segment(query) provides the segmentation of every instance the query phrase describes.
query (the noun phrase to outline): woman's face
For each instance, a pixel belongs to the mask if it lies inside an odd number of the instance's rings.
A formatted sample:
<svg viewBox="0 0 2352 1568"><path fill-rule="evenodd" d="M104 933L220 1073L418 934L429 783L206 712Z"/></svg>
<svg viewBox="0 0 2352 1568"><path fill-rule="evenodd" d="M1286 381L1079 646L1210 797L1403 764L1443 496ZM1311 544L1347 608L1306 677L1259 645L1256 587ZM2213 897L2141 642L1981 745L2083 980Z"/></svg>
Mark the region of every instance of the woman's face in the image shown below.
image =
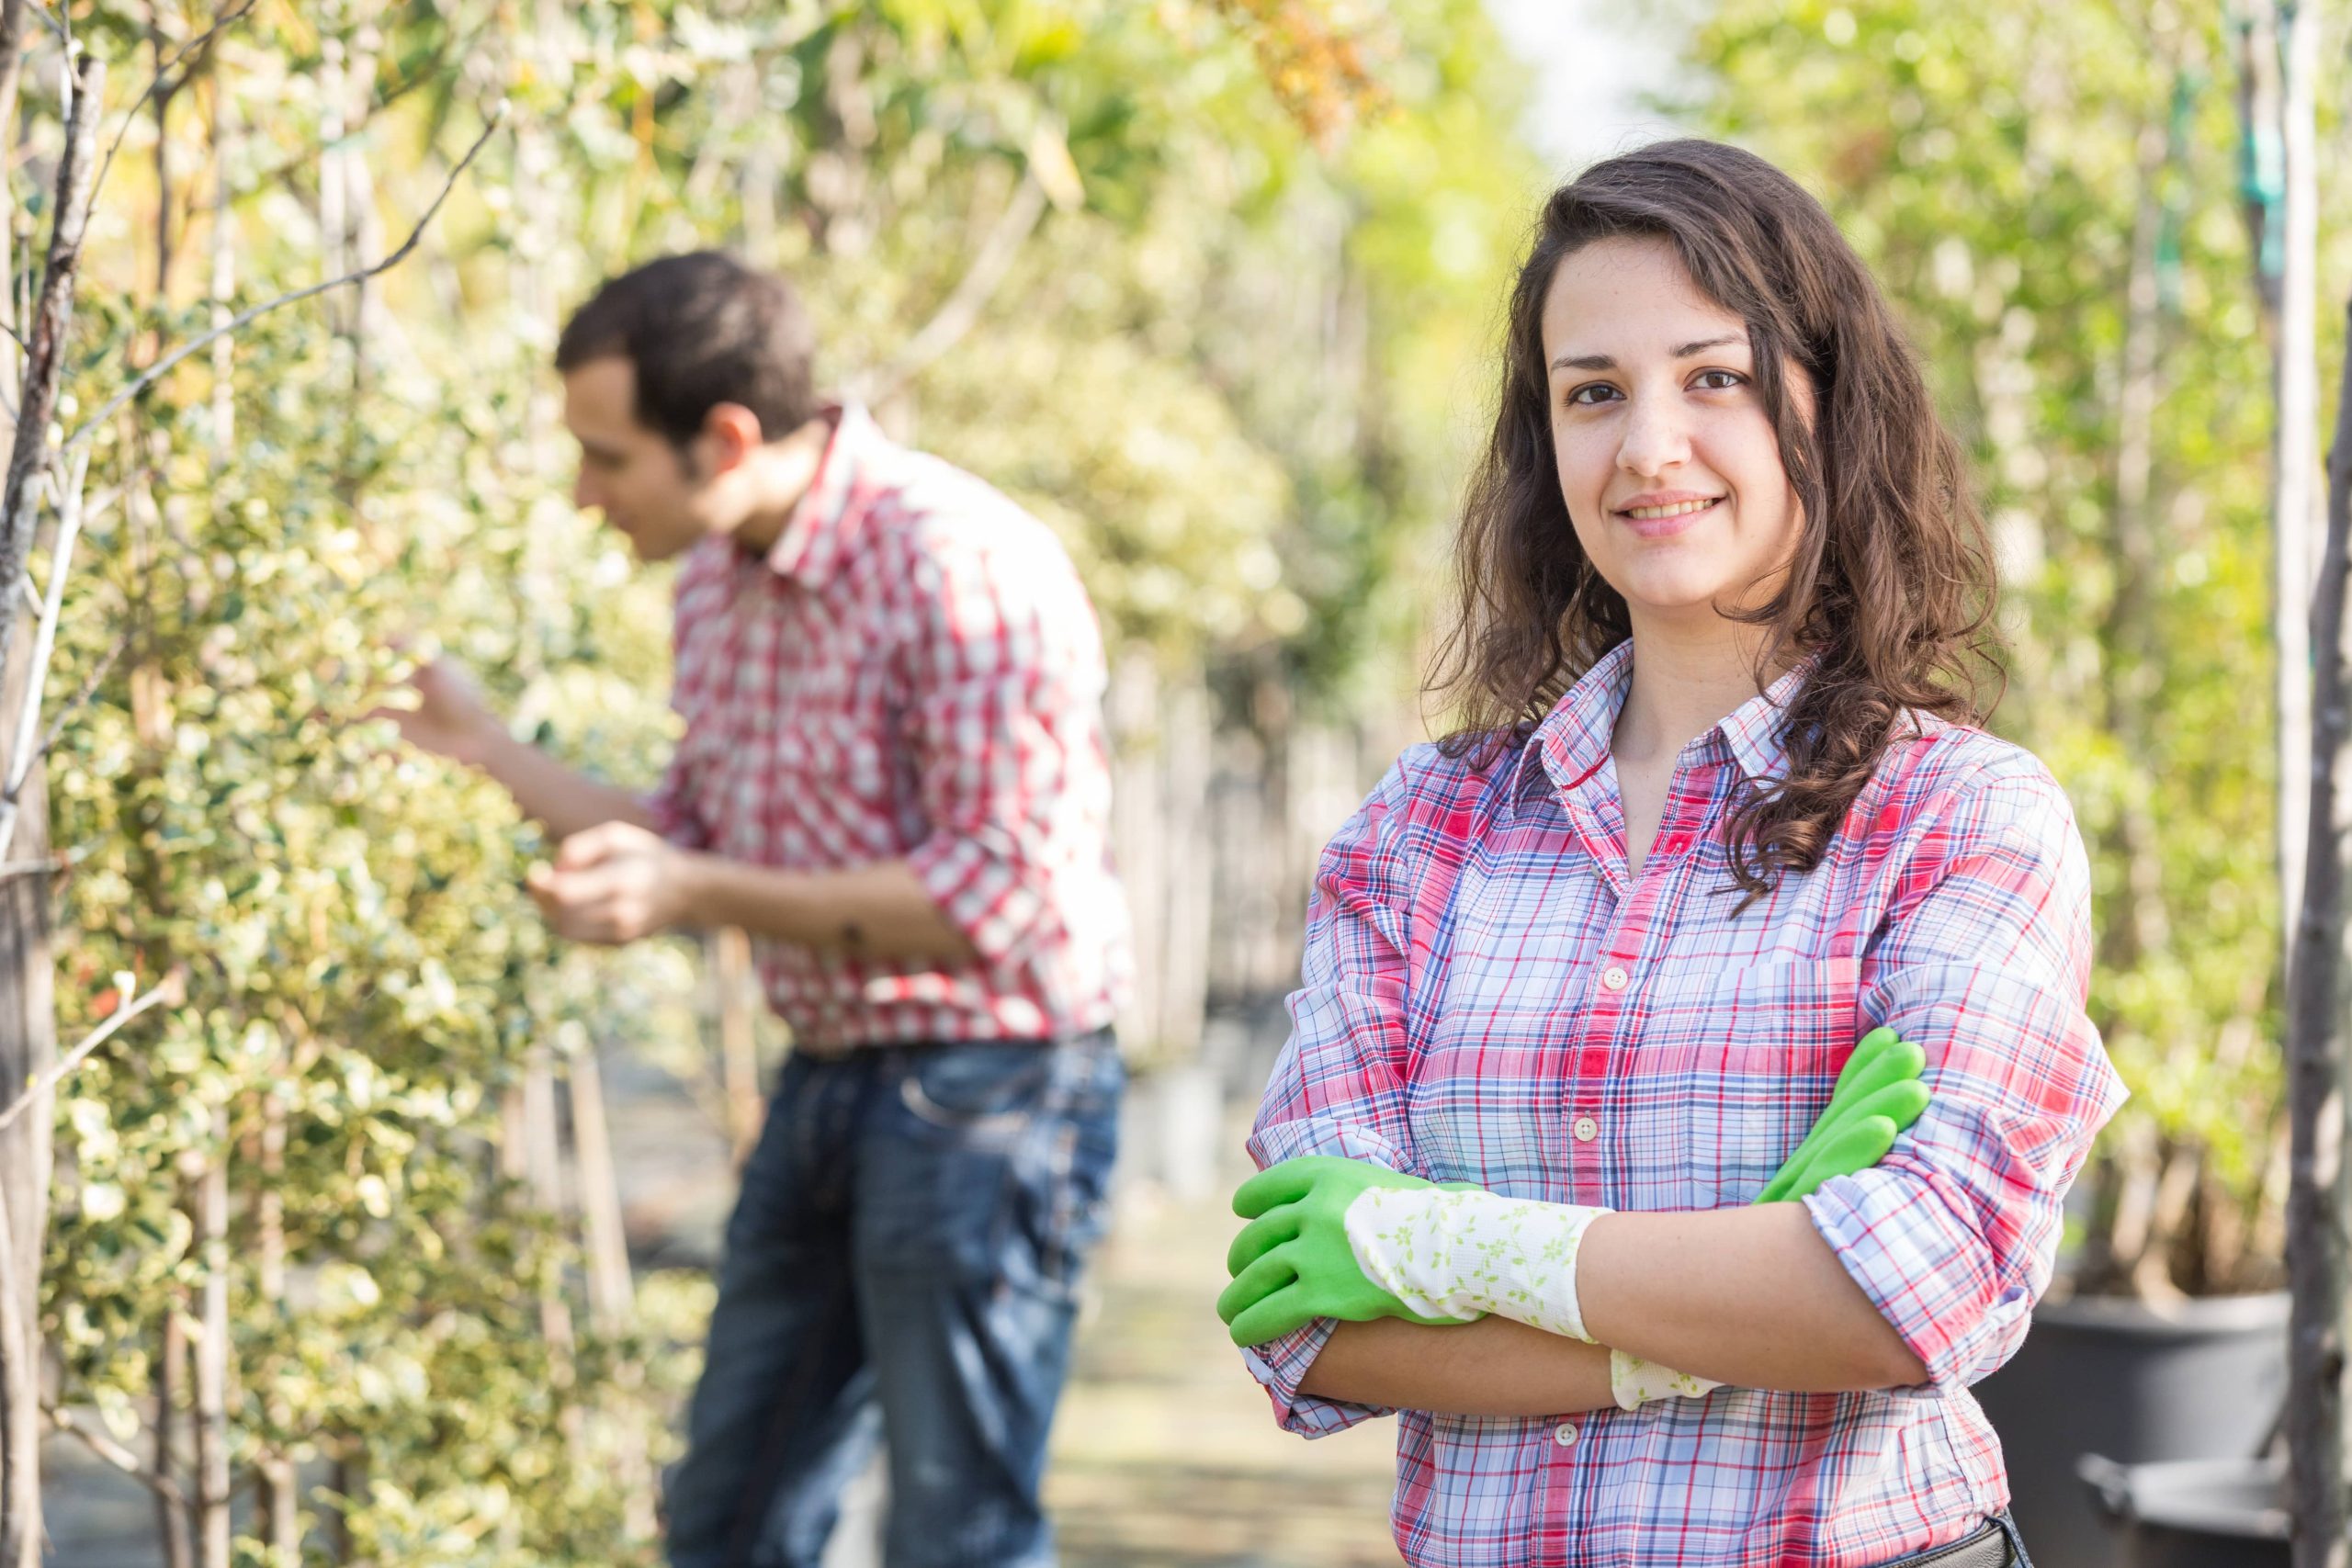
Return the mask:
<svg viewBox="0 0 2352 1568"><path fill-rule="evenodd" d="M1769 599L1797 543L1803 517L1759 392L1746 324L1700 293L1670 243L1661 238L1612 238L1588 243L1561 261L1545 297L1542 324L1559 483L1576 534L1600 575L1626 599L1636 626L1714 618L1717 608L1752 608ZM1790 364L1785 382L1802 412L1808 404L1804 376Z"/></svg>

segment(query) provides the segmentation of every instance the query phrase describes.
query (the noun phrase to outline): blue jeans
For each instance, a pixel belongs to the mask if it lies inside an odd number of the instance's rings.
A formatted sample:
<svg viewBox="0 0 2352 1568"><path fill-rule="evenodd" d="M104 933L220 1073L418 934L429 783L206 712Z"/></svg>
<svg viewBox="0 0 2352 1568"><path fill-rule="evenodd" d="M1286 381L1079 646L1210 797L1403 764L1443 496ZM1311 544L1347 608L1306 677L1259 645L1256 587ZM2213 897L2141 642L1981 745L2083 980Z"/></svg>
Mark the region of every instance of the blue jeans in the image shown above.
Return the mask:
<svg viewBox="0 0 2352 1568"><path fill-rule="evenodd" d="M1046 1568L1055 1554L1038 1496L1047 1431L1065 1377L1080 1269L1104 1228L1124 1067L1106 1030L1068 1042L870 1047L831 1061L797 1055L787 1060L730 1223L704 1373L690 1407L688 1451L667 1485L669 1550L673 1568L817 1568L846 1485L886 1436L890 1485L885 1558L890 1568Z"/></svg>

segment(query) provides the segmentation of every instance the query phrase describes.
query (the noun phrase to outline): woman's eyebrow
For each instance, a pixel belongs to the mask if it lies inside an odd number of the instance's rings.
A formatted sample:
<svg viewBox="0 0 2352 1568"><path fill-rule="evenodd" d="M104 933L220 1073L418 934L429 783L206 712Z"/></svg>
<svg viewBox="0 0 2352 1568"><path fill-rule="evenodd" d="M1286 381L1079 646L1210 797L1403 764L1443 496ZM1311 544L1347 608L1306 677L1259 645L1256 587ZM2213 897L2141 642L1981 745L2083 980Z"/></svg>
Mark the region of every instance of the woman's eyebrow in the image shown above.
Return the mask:
<svg viewBox="0 0 2352 1568"><path fill-rule="evenodd" d="M1670 358L1686 359L1711 348L1747 343L1745 334L1733 333L1695 341L1676 346L1670 352ZM1583 370L1602 371L1618 368L1617 362L1607 355L1588 355L1573 356L1564 355L1552 361L1551 368L1567 368Z"/></svg>

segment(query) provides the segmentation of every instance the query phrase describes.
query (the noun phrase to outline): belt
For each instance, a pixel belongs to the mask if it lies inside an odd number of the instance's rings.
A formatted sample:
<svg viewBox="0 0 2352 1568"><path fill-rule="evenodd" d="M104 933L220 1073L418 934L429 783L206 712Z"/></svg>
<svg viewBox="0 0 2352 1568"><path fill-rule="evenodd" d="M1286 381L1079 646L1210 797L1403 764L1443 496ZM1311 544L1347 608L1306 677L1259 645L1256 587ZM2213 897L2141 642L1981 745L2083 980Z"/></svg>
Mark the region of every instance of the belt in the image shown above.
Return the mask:
<svg viewBox="0 0 2352 1568"><path fill-rule="evenodd" d="M1995 1518L1956 1542L1899 1560L1886 1568L2007 1568L2018 1560L2012 1553L2009 1539L2000 1521Z"/></svg>

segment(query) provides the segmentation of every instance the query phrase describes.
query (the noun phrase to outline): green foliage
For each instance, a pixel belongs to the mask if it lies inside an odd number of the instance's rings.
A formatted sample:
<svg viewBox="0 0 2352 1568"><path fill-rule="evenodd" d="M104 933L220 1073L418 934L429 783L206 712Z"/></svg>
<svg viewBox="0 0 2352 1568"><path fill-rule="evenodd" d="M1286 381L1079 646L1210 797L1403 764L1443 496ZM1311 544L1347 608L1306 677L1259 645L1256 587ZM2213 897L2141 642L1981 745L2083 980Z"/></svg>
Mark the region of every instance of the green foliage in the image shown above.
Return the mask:
<svg viewBox="0 0 2352 1568"><path fill-rule="evenodd" d="M116 971L191 967L187 1004L144 1017L71 1078L58 1108L61 1172L43 1311L71 1401L91 1401L127 1433L152 1404L160 1323L225 1275L233 1322L230 1423L240 1473L267 1455L344 1461L353 1495L306 1496L312 1524L334 1513L356 1557L393 1565L650 1562L624 1477L662 1459L707 1293L696 1281L643 1280L633 1327L590 1329L574 1224L531 1196L506 1108L537 1052L560 1063L601 1040L677 1050L699 1030L689 957L673 943L607 953L557 949L517 888L540 841L497 791L356 724L413 650L453 649L546 745L620 780L649 783L668 746L666 582L565 502L571 465L547 363L559 317L605 274L662 250L723 243L791 274L818 315L829 381L882 389L886 421L1006 487L1069 538L1116 642L1180 667L1272 663L1335 699L1408 689L1411 561L1447 509L1462 432L1450 370L1478 347L1528 186L1503 126L1515 98L1475 0L1412 0L1385 23L1382 84L1352 137L1317 148L1303 107L1363 86L1265 75L1328 62L1294 5L1263 24L1205 0L935 0L259 6L166 110L164 157L141 111L94 215L64 423L206 325L213 178L227 180L237 304L311 283L339 266L322 214L356 209L368 257L403 240L499 97L513 114L413 256L368 288L273 314L237 338L225 389L199 353L92 439L94 512L72 586L54 691L95 683L51 755L53 835L74 860L62 894L61 1033L93 1024ZM1026 179L1051 201L960 339L894 388L887 367L956 293ZM147 9L102 6L76 26L113 57L119 107L146 82ZM225 1167L232 1195L226 1247L208 1254L193 1222L201 1175ZM54 138L53 71L26 83L37 141ZM207 138L216 92L229 132L217 155ZM546 1332L554 1309L579 1320L571 1344Z"/></svg>
<svg viewBox="0 0 2352 1568"><path fill-rule="evenodd" d="M2236 180L2239 136L2229 42L2218 16L2161 25L2134 6L1729 4L1694 33L1701 122L1775 159L1821 196L1897 301L1951 420L1972 447L2002 555L2014 659L1999 727L2037 750L2070 790L2093 855L2099 950L2092 1008L2135 1099L2109 1134L2099 1201L2105 1224L2151 1153L2179 1152L2205 1166L2195 1236L2172 1261L2192 1289L2260 1279L2276 1258L2228 1255L2269 1221L2280 1087L2273 745L2268 520L2269 368ZM2158 342L2150 498L2143 515L2154 569L2140 604L2122 602L2117 489L2128 287L2142 202L2152 204ZM2324 216L2329 279L2348 275L2341 193ZM2148 824L2136 878L2132 819Z"/></svg>

